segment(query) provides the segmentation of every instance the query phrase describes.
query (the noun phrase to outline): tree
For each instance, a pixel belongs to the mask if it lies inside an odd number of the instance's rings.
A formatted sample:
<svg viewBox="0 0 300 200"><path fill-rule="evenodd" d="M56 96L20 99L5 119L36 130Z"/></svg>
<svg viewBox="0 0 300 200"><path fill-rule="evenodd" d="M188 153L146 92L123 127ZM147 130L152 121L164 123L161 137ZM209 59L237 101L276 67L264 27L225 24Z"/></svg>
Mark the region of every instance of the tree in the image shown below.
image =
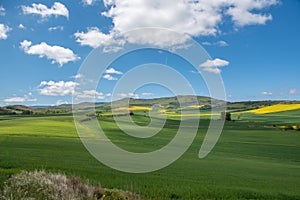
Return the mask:
<svg viewBox="0 0 300 200"><path fill-rule="evenodd" d="M231 121L231 113L229 112L221 112L221 120L230 121Z"/></svg>
<svg viewBox="0 0 300 200"><path fill-rule="evenodd" d="M29 115L33 114L33 112L29 110L23 110L22 113L24 115Z"/></svg>

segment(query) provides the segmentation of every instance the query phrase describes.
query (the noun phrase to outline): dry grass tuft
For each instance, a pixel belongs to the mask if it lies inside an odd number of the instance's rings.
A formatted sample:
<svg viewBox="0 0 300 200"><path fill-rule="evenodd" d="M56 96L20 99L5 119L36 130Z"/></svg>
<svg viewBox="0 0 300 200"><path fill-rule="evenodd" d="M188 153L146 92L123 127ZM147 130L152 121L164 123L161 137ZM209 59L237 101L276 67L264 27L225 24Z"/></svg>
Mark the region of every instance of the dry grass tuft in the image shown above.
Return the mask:
<svg viewBox="0 0 300 200"><path fill-rule="evenodd" d="M16 174L6 181L4 185L3 190L0 194L0 200L20 200L18 199L26 200L92 200L123 200L140 199L136 197L138 196L131 193L117 190L112 190L104 189L100 186L93 186L89 184L82 182L79 177L72 176L69 178L62 174L47 173L44 171L37 171L31 172L23 171L19 174Z"/></svg>

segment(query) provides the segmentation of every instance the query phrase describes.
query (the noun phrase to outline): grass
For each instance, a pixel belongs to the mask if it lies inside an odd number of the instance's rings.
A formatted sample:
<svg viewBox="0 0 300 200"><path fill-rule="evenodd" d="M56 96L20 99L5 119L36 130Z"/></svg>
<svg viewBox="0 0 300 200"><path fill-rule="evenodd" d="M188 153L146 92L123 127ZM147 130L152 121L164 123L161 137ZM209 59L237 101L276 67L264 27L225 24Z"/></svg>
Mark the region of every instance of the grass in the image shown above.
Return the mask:
<svg viewBox="0 0 300 200"><path fill-rule="evenodd" d="M106 188L116 188L140 194L146 199L278 199L300 199L300 193L300 133L295 131L282 131L272 126L298 122L299 110L259 115L248 113L242 115L240 121L226 122L224 130L219 141L209 156L201 160L197 156L210 120L201 118L198 134L190 148L182 157L166 168L151 173L141 174L130 174L116 171L100 163L87 152L77 135L73 122L72 116L28 117L18 117L8 116L0 118L0 182L3 188L3 182L12 175L24 170L34 171L36 169L45 169L52 172L62 172L68 175L75 175ZM148 139L133 138L123 134L115 124L111 117L101 119L100 123L110 139L119 146L125 149L137 152L147 152L162 147L173 138L180 123L179 119L175 118L167 120L165 127L160 133ZM145 127L149 122L149 117L141 115L135 115L132 119ZM121 117L121 121L126 124L126 120ZM233 113L233 118L237 117Z"/></svg>

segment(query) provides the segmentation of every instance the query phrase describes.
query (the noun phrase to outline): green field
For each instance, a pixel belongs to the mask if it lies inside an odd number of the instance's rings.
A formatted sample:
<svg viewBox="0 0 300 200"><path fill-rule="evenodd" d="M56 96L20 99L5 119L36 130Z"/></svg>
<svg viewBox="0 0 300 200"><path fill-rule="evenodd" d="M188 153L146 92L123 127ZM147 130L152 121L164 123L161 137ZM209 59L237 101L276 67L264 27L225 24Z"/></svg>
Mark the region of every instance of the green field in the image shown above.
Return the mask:
<svg viewBox="0 0 300 200"><path fill-rule="evenodd" d="M198 134L188 151L179 159L168 167L151 173L139 174L131 174L116 171L105 166L91 156L84 147L77 135L72 115L42 116L0 116L0 185L12 174L17 173L24 169L28 170L43 169L54 172L62 172L68 175L76 175L95 183L101 183L102 187L128 190L140 194L147 199L300 199L300 131L282 131L272 125L294 124L300 122L300 110L261 115L249 114L243 114L239 121L230 121L226 123L219 141L211 153L204 159L198 159L198 153L210 119L201 118ZM100 119L100 123L108 136L113 142L122 148L137 152L147 152L160 148L166 144L174 137L180 122L177 118L169 119L161 132L150 139L140 139L132 138L122 133L118 128L112 118L108 117ZM146 125L149 121L148 116L134 115L133 119L140 125ZM237 116L233 115L233 119Z"/></svg>

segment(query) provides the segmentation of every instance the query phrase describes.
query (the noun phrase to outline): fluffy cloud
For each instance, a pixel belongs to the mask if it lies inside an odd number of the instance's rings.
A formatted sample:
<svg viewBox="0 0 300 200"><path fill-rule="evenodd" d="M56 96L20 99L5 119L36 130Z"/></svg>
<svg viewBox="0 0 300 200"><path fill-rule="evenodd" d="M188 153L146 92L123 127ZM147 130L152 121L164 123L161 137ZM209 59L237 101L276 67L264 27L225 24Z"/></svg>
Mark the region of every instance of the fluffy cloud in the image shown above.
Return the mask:
<svg viewBox="0 0 300 200"><path fill-rule="evenodd" d="M106 69L105 73L110 74L115 74L119 75L124 74L120 71L118 71L113 68L110 68Z"/></svg>
<svg viewBox="0 0 300 200"><path fill-rule="evenodd" d="M6 103L17 103L30 102L34 102L38 100L35 98L31 98L26 95L23 97L13 97L2 100Z"/></svg>
<svg viewBox="0 0 300 200"><path fill-rule="evenodd" d="M48 96L62 96L71 95L74 93L75 87L79 85L78 83L71 81L66 81L68 82L62 81L55 82L53 81L43 81L39 84L38 88L40 94Z"/></svg>
<svg viewBox="0 0 300 200"><path fill-rule="evenodd" d="M23 30L27 28L22 24L20 24L19 23L18 28Z"/></svg>
<svg viewBox="0 0 300 200"><path fill-rule="evenodd" d="M90 99L94 98L99 99L105 99L106 95L101 92L97 92L96 90L92 90L76 91L75 90L76 87L80 84L72 81L66 81L68 82L62 81L57 81L59 82L51 81L43 81L39 84L38 89L39 93L43 95L50 96L60 96L75 95L76 99Z"/></svg>
<svg viewBox="0 0 300 200"><path fill-rule="evenodd" d="M200 65L202 66L200 67L221 67L226 66L230 63L228 61L217 58L213 60L208 60Z"/></svg>
<svg viewBox="0 0 300 200"><path fill-rule="evenodd" d="M217 58L213 60L207 60L199 66L205 71L214 73L218 74L222 71L218 68L221 67L223 67L229 65L229 62L228 61Z"/></svg>
<svg viewBox="0 0 300 200"><path fill-rule="evenodd" d="M117 78L110 75L111 74L106 74L102 76L104 77L102 78L109 80L109 81L118 80Z"/></svg>
<svg viewBox="0 0 300 200"><path fill-rule="evenodd" d="M67 18L69 18L69 12L65 5L61 3L57 2L56 2L51 6L53 7L48 8L46 5L42 4L38 4L34 3L30 6L21 6L23 13L27 15L28 14L34 14L39 15L43 18L51 17L52 15L57 17L58 16L63 16Z"/></svg>
<svg viewBox="0 0 300 200"><path fill-rule="evenodd" d="M227 12L226 13L230 16L231 16L233 21L237 26L241 26L257 24L264 24L268 21L273 19L271 14L261 14L256 12L252 12L250 11L260 10L276 4L279 2L276 0L246 0L242 1L238 0L234 0L234 6L228 8Z"/></svg>
<svg viewBox="0 0 300 200"><path fill-rule="evenodd" d="M44 57L44 56L51 60L52 60L52 64L57 63L61 66L71 61L76 61L81 58L79 57L73 53L73 51L67 48L66 48L59 46L51 46L45 43L46 42L40 42L42 43L33 46L31 41L24 40L24 41L20 43L20 47L26 54L35 55L39 55L39 57Z"/></svg>
<svg viewBox="0 0 300 200"><path fill-rule="evenodd" d="M149 32L149 30L145 30L135 35L131 35L128 31L141 28L154 27L165 28L182 34L186 34L194 37L216 35L222 31L218 28L225 22L232 23L235 27L239 27L247 25L263 24L272 19L271 14L265 13L265 10L271 6L277 4L277 0L203 0L199 1L177 0L175 3L174 0L119 0L103 0L107 10L101 14L112 19L113 26L109 33L104 33L96 28L90 28L86 33L80 32L76 33L75 36L81 45L88 45L94 48L99 46L114 45L121 38L126 41L132 43L153 44L161 47L166 46L172 46L185 43L187 38L178 36L177 34L171 34L164 31Z"/></svg>
<svg viewBox="0 0 300 200"><path fill-rule="evenodd" d="M88 28L87 32L76 32L74 35L76 39L76 43L77 42L82 46L89 46L95 48L102 46L106 47L106 51L118 51L124 43L124 40L123 40L119 38L114 34L113 33L107 34L103 33L96 27L92 27Z"/></svg>
<svg viewBox="0 0 300 200"><path fill-rule="evenodd" d="M270 96L274 94L271 92L270 92L265 91L260 93L263 95Z"/></svg>
<svg viewBox="0 0 300 200"><path fill-rule="evenodd" d="M4 39L3 40L7 39L8 36L7 33L12 30L9 26L2 24L0 24L0 39Z"/></svg>
<svg viewBox="0 0 300 200"><path fill-rule="evenodd" d="M5 8L1 6L0 7L0 16L5 16Z"/></svg>

